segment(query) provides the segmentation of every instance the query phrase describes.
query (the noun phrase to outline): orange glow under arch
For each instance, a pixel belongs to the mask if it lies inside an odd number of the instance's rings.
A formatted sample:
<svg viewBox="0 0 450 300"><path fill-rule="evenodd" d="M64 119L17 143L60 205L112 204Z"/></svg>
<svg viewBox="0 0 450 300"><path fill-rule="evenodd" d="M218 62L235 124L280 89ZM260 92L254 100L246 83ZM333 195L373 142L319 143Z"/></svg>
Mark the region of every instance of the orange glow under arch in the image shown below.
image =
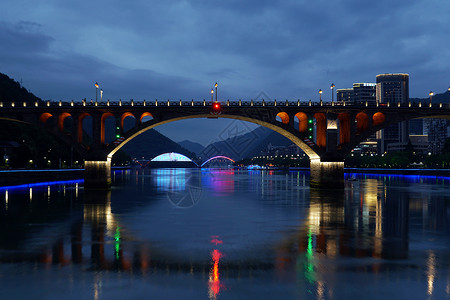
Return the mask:
<svg viewBox="0 0 450 300"><path fill-rule="evenodd" d="M288 124L289 122L289 117L287 113L285 112L281 112L277 114L277 117L280 117L282 123L284 124Z"/></svg>
<svg viewBox="0 0 450 300"><path fill-rule="evenodd" d="M103 113L101 117L101 143L104 144L105 142L105 122L108 117L114 117L114 114L110 113Z"/></svg>
<svg viewBox="0 0 450 300"><path fill-rule="evenodd" d="M61 114L60 115L58 119L58 128L60 132L63 132L64 128L64 121L67 117L71 117L71 114L70 114L66 112L65 112Z"/></svg>
<svg viewBox="0 0 450 300"><path fill-rule="evenodd" d="M123 131L124 124L124 120L128 117L133 117L135 120L136 118L133 114L129 112L126 112L122 114L120 124L122 125L120 125Z"/></svg>
<svg viewBox="0 0 450 300"><path fill-rule="evenodd" d="M326 147L326 137L327 123L327 119L324 113L317 113L313 116L316 120L316 144L321 147Z"/></svg>
<svg viewBox="0 0 450 300"><path fill-rule="evenodd" d="M350 117L348 113L340 113L339 115L338 113L339 127L339 143L342 144L349 142L350 142Z"/></svg>
<svg viewBox="0 0 450 300"><path fill-rule="evenodd" d="M306 132L308 127L308 117L306 113L300 112L296 114L295 117L297 117L299 122L299 131L302 132Z"/></svg>
<svg viewBox="0 0 450 300"><path fill-rule="evenodd" d="M139 120L142 124L142 120L146 117L151 117L153 120L153 116L152 114L148 112L144 112L141 116Z"/></svg>
<svg viewBox="0 0 450 300"><path fill-rule="evenodd" d="M356 134L360 134L369 128L369 118L367 114L363 112L361 112L356 115L356 123L357 121L356 128Z"/></svg>
<svg viewBox="0 0 450 300"><path fill-rule="evenodd" d="M373 120L373 124L374 126L379 125L385 122L385 115L383 113L379 112L378 112L374 114L372 118Z"/></svg>
<svg viewBox="0 0 450 300"><path fill-rule="evenodd" d="M45 124L50 117L53 117L53 115L49 113L44 113L40 116L39 120L41 120L39 121Z"/></svg>

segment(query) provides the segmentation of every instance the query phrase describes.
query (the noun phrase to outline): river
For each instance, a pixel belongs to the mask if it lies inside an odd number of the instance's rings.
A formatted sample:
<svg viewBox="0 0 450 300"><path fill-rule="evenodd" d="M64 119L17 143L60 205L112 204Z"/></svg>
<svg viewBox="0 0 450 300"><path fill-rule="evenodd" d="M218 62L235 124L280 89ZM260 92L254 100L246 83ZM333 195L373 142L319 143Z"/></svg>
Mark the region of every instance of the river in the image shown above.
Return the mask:
<svg viewBox="0 0 450 300"><path fill-rule="evenodd" d="M18 188L0 187L0 285L1 299L295 299L450 299L450 177L356 174L355 180L346 180L346 189L322 191L309 188L309 173L301 171L271 171L220 169L146 169L114 171L111 191L85 191L81 180L24 185Z"/></svg>

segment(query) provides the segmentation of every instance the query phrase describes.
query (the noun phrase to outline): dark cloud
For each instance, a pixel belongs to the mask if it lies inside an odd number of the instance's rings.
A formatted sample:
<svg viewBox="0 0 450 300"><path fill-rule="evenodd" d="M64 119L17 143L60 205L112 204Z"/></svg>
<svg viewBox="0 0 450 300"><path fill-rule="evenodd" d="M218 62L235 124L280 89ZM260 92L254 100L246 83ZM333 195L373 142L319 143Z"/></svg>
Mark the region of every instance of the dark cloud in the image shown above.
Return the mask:
<svg viewBox="0 0 450 300"><path fill-rule="evenodd" d="M261 93L279 99L317 100L319 88L327 92L322 96L331 98L328 88L332 81L338 88L351 87L354 82L374 82L376 73L403 72L410 74L410 94L414 97L426 96L429 90L444 91L449 86L450 54L450 19L448 15L450 5L447 1L431 0L427 1L385 0L367 2L355 0L317 1L296 0L276 1L201 0L183 1L135 1L101 0L88 3L51 0L31 5L25 0L4 0L0 13L0 71L22 81L26 87L43 99L78 99L95 97L94 82L99 82L104 90L104 96L112 100L125 99L208 99L210 87L217 81L222 99L255 98Z"/></svg>

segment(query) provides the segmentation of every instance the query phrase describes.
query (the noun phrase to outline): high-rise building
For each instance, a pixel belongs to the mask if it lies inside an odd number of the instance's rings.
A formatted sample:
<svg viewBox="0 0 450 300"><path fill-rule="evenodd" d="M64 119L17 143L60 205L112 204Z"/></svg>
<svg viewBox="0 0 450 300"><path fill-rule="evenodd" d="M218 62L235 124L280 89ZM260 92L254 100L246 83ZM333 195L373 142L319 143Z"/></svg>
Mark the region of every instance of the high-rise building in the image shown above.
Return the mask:
<svg viewBox="0 0 450 300"><path fill-rule="evenodd" d="M450 126L449 120L443 119L437 119L432 118L424 120L425 126L425 132L428 136L428 151L433 154L439 154L442 152L447 136L448 127Z"/></svg>
<svg viewBox="0 0 450 300"><path fill-rule="evenodd" d="M405 104L409 102L409 74L380 74L376 76L376 102L381 105L389 103L390 104L396 104L400 103ZM405 121L393 125L378 132L377 137L381 139L381 153L386 152L388 143L396 143L407 144L409 139L409 121Z"/></svg>
<svg viewBox="0 0 450 300"><path fill-rule="evenodd" d="M353 88L346 88L342 89L338 89L336 90L337 96L337 98L336 98L338 102L344 102L353 103Z"/></svg>
<svg viewBox="0 0 450 300"><path fill-rule="evenodd" d="M371 104L375 104L376 102L376 83L354 83L353 86L353 102L356 104L365 104L366 102L370 105Z"/></svg>
<svg viewBox="0 0 450 300"><path fill-rule="evenodd" d="M409 103L409 74L380 74L376 76L376 99L377 103L384 103L397 104L398 102L403 103Z"/></svg>

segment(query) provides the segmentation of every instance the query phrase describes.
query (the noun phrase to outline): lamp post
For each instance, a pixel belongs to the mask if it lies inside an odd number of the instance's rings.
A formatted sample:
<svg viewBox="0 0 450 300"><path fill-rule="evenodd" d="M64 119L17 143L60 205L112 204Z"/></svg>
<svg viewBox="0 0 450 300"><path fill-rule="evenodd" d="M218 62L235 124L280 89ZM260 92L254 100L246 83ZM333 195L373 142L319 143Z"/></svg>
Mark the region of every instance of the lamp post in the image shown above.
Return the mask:
<svg viewBox="0 0 450 300"><path fill-rule="evenodd" d="M103 91L104 90L100 89L100 100L102 103L102 99Z"/></svg>
<svg viewBox="0 0 450 300"><path fill-rule="evenodd" d="M335 86L333 82L330 87L330 88L332 92L332 102L334 102L334 90Z"/></svg>
<svg viewBox="0 0 450 300"><path fill-rule="evenodd" d="M214 91L215 90L211 89L211 103L213 103L213 99Z"/></svg>
<svg viewBox="0 0 450 300"><path fill-rule="evenodd" d="M215 86L216 100L217 103L218 95L217 91L218 85L218 84L216 81Z"/></svg>
<svg viewBox="0 0 450 300"><path fill-rule="evenodd" d="M98 90L99 86L97 82L95 82L96 94L96 101L97 103L97 98Z"/></svg>
<svg viewBox="0 0 450 300"><path fill-rule="evenodd" d="M432 105L432 96L435 94L431 91L429 92L430 100L430 105Z"/></svg>
<svg viewBox="0 0 450 300"><path fill-rule="evenodd" d="M320 89L318 93L319 93L320 97L320 101L322 101L321 97L322 93L322 90Z"/></svg>

